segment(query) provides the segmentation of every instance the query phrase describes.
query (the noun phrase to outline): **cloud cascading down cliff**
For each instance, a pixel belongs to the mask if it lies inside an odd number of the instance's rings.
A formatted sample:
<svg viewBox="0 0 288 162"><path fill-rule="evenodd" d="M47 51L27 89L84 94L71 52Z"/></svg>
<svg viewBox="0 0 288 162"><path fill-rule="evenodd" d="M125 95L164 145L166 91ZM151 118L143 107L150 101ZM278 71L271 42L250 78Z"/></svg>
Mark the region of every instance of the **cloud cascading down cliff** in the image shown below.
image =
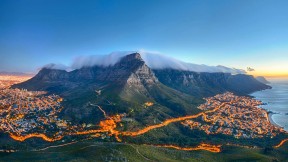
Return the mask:
<svg viewBox="0 0 288 162"><path fill-rule="evenodd" d="M149 67L153 69L173 69L189 71L200 72L219 72L235 74L242 74L246 73L246 71L241 69L229 68L221 65L215 66L200 65L198 64L188 63L169 57L159 54L156 53L146 52L141 51L140 53L142 58ZM46 68L66 70L72 71L70 70L72 69L78 69L84 67L98 66L102 66L106 67L108 66L112 66L118 62L121 58L129 54L134 53L136 52L134 51L123 51L119 52L112 52L111 54L107 55L102 55L80 56L76 58L75 58L71 66L70 67L60 64L49 64L43 67Z"/></svg>

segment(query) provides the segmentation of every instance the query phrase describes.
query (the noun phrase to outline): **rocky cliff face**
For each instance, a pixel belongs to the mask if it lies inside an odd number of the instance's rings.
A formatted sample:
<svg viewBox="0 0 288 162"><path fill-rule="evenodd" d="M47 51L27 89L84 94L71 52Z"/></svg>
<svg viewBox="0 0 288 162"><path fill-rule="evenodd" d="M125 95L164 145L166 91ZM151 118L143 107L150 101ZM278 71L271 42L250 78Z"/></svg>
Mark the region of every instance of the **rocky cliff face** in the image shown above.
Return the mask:
<svg viewBox="0 0 288 162"><path fill-rule="evenodd" d="M158 82L158 81L151 69L148 67L142 59L139 53L135 53L126 56L121 59L119 63L117 63L113 66L108 68L109 70L105 71L102 75L98 75L97 79L105 81L113 81L124 82L130 84L137 84L135 85L142 84L154 84Z"/></svg>
<svg viewBox="0 0 288 162"><path fill-rule="evenodd" d="M214 95L218 93L222 93L226 91L231 91L235 93L242 94L248 94L252 92L264 89L270 88L270 87L258 81L252 76L241 74L236 75L232 75L228 73L199 73L188 71L182 71L170 69L165 69L163 70L153 70L155 74L159 81L165 85L173 88L185 93L193 95L200 95L204 97L207 96Z"/></svg>
<svg viewBox="0 0 288 162"><path fill-rule="evenodd" d="M66 70L60 70L43 68L37 75L28 81L14 86L15 87L27 88L28 89L35 90L39 89L46 90L42 88L48 87L45 85L52 84L60 84L58 85L70 83L69 85L74 83L76 84L88 82L112 82L115 84L127 84L131 85L133 84L138 85L143 84L148 85L157 83L158 81L151 69L148 67L142 59L139 53L135 53L126 56L121 59L118 63L113 66L105 67L96 66L92 67L85 67L69 72L64 71ZM46 84L43 86L40 84ZM38 84L41 87L37 87Z"/></svg>
<svg viewBox="0 0 288 162"><path fill-rule="evenodd" d="M135 110L135 118L139 118L138 122L146 124L152 119L191 114L200 111L196 108L202 100L202 98L227 91L242 94L247 94L253 91L264 89L269 87L255 80L252 76L244 75L233 75L226 73L200 73L167 69L161 70L153 70L148 67L142 59L139 53L133 53L122 58L119 62L112 66L105 67L101 66L85 67L69 72L63 70L59 70L43 68L35 77L25 82L12 86L15 88L24 88L30 90L42 90L58 94L64 98L63 106L66 107L62 114L73 121L97 122L103 115L89 103L96 103L105 107L108 113L114 114L121 112L127 113ZM145 102L151 102L155 103L153 109L146 109L142 107ZM101 95L94 92L101 90Z"/></svg>
<svg viewBox="0 0 288 162"><path fill-rule="evenodd" d="M29 80L20 84L14 86L14 88L24 88L30 90L42 90L47 91L50 93L55 93L60 95L66 99L65 106L65 114L74 120L91 119L99 119L91 116L96 115L92 113L95 108L87 106L87 103L93 102L102 103L106 103L108 98L111 103L117 103L118 107L117 111L121 109L119 105L127 104L123 109L128 107L127 103L142 104L145 102L153 100L149 94L149 89L154 86L160 83L150 68L145 63L142 59L139 53L133 53L122 58L119 62L112 66L104 67L100 66L86 67L69 72L63 70L59 70L43 68L36 76ZM102 90L101 96L96 96L95 90Z"/></svg>
<svg viewBox="0 0 288 162"><path fill-rule="evenodd" d="M221 93L227 91L231 91L240 94L247 94L259 90L270 88L270 87L258 81L252 76L242 74L234 75L227 73L201 73L169 69L157 70L151 70L144 62L139 53L133 53L122 58L119 62L112 66L106 67L97 66L91 67L85 67L69 72L63 70L59 70L43 68L36 76L28 81L15 86L18 87L34 90L47 90L51 89L51 86L56 87L61 87L63 91L69 89L77 87L78 85L90 83L112 84L120 86L139 88L140 91L144 92L146 88L159 83L159 81L163 84L169 87L191 95L206 96L213 95L217 93Z"/></svg>
<svg viewBox="0 0 288 162"><path fill-rule="evenodd" d="M37 81L47 81L64 80L69 79L69 73L64 70L50 69L44 68L42 69L41 69L37 75L33 78L32 79L32 80Z"/></svg>
<svg viewBox="0 0 288 162"><path fill-rule="evenodd" d="M130 84L138 84L136 85L142 84L146 86L147 84L148 86L150 85L158 83L158 79L157 79L152 71L145 63L142 59L140 55L140 54L136 53L138 54L132 55L129 56L133 58L129 58L127 62L125 62L124 67L131 66L132 68L133 73L131 74L127 80L127 83ZM137 60L135 63L135 59ZM117 66L116 67L117 69Z"/></svg>

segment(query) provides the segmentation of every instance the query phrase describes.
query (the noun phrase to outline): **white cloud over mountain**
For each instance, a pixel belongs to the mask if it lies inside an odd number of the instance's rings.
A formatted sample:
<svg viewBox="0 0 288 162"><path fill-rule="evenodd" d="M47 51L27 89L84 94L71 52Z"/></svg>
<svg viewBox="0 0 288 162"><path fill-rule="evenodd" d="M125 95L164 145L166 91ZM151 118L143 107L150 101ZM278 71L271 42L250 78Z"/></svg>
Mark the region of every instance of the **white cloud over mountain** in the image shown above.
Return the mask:
<svg viewBox="0 0 288 162"><path fill-rule="evenodd" d="M241 69L230 68L223 66L220 65L216 66L211 66L200 64L189 63L185 62L157 53L148 52L144 51L139 51L140 54L143 59L150 68L155 69L164 69L168 68L173 69L190 71L201 72L220 72L236 74L242 74L246 73L246 71ZM107 55L102 55L80 56L76 58L75 58L71 66L70 67L60 64L49 64L43 67L54 69L61 69L65 70L78 69L83 67L100 66L112 66L118 62L123 57L127 55L136 52L134 51L122 51L120 52L112 52L111 54Z"/></svg>

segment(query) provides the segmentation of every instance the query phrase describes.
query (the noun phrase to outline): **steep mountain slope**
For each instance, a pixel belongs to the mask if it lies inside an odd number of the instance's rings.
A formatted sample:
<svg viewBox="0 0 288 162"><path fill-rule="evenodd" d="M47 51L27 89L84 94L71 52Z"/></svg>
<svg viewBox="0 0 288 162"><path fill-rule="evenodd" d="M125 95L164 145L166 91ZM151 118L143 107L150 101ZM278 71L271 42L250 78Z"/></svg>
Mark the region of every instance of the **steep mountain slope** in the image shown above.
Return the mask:
<svg viewBox="0 0 288 162"><path fill-rule="evenodd" d="M235 92L237 93L244 94L248 94L257 91L266 89L271 88L271 87L265 84L260 82L252 76L250 75L239 74L237 75L231 75L227 80L227 84L230 90Z"/></svg>
<svg viewBox="0 0 288 162"><path fill-rule="evenodd" d="M146 124L156 119L160 120L173 116L195 113L199 111L195 107L202 101L193 97L170 88L164 85L158 81L153 72L145 63L142 59L139 53L134 53L123 57L119 62L112 66L105 67L101 66L85 67L69 72L63 70L59 70L43 68L35 77L23 83L14 86L14 88L24 88L30 90L42 90L61 95L65 100L63 104L65 108L63 116L73 121L82 122L98 122L103 116L96 106L91 106L96 104L102 106L109 114L122 113L126 113L140 122L140 124ZM144 104L147 102L153 102L154 104L152 108L145 108Z"/></svg>
<svg viewBox="0 0 288 162"><path fill-rule="evenodd" d="M67 119L78 122L88 122L96 123L104 117L102 113L95 105L102 106L108 114L125 113L130 117L135 119L137 124L148 124L154 121L161 121L172 116L177 116L191 114L199 112L196 108L202 101L202 97L210 96L219 93L230 91L240 94L247 94L251 92L270 87L259 82L252 77L244 74L232 75L228 73L200 73L168 69L158 70L150 70L138 52L122 57L116 64L108 66L101 66L83 67L70 72L62 70L44 68L33 78L23 83L14 86L14 88L24 88L30 90L43 90L49 93L57 93L65 99L63 105L65 108L62 115ZM154 106L150 107L145 106L145 102L152 102Z"/></svg>
<svg viewBox="0 0 288 162"><path fill-rule="evenodd" d="M226 91L230 91L239 94L248 94L252 92L264 89L270 88L270 87L258 81L252 76L242 74L232 75L228 73L200 73L188 71L183 71L171 69L165 69L161 70L153 70L153 71L160 82L167 86L178 90L185 93L192 95L196 95L204 97L206 96L210 96L214 95L218 93L222 93Z"/></svg>
<svg viewBox="0 0 288 162"><path fill-rule="evenodd" d="M221 65L215 66L210 66L202 64L197 64L185 62L168 56L157 53L150 52L144 51L140 51L141 55L141 57L145 62L151 69L171 69L187 71L202 72L208 72L213 73L217 72L237 74L246 74L245 70L226 67ZM43 67L48 67L51 69L66 69L68 70L72 68L75 69L79 69L86 66L112 66L114 65L122 59L120 58L135 52L129 51L119 51L117 52L113 52L107 55L99 55L83 56L79 57L72 63L71 67L65 67L65 65L57 64L49 64Z"/></svg>

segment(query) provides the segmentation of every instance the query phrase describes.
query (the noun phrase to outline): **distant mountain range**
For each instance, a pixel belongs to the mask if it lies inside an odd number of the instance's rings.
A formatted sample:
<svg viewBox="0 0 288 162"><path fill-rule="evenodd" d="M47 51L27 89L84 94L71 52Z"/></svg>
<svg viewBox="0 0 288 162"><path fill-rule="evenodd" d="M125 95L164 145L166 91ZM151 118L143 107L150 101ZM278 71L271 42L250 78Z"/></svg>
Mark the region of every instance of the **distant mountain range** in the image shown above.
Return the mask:
<svg viewBox="0 0 288 162"><path fill-rule="evenodd" d="M266 80L266 78L262 76L259 76L255 77L255 79L262 83L267 84L271 83L270 82Z"/></svg>
<svg viewBox="0 0 288 162"><path fill-rule="evenodd" d="M30 74L18 72L8 72L2 71L1 70L0 75L8 75L21 76L29 76L33 74Z"/></svg>
<svg viewBox="0 0 288 162"><path fill-rule="evenodd" d="M150 68L142 58L139 53L133 53L123 57L113 65L105 66L101 65L87 66L68 72L64 70L44 68L40 70L38 74L29 80L12 87L17 88L24 88L30 90L42 90L61 95L65 99L63 104L65 108L63 113L63 117L75 122L95 122L103 119L102 113L89 104L96 103L104 107L108 113L112 114L119 113L128 113L132 111L133 117L138 122L144 125L151 124L150 118L162 120L170 117L196 113L200 111L195 107L204 101L201 98L229 91L239 94L246 95L252 92L269 88L271 87L256 80L253 76L242 74L233 75L229 73L210 73L204 72L202 73L168 68L156 69ZM154 102L154 108L149 110L143 107L145 102ZM101 90L101 94L95 92Z"/></svg>

